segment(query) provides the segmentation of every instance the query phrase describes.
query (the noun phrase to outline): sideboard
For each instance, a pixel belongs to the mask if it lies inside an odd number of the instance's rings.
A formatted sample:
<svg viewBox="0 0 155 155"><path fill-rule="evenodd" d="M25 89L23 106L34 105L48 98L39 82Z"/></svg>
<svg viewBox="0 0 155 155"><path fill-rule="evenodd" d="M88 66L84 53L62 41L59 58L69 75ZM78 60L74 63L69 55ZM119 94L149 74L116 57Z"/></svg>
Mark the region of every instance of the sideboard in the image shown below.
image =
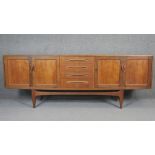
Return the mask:
<svg viewBox="0 0 155 155"><path fill-rule="evenodd" d="M39 55L6 55L3 57L4 67L5 88L24 89L30 89L32 92L32 98L33 108L36 104L36 96L53 95L99 95L118 96L120 103L120 108L124 107L123 106L124 94L124 90L131 89L150 89L152 84L152 66L153 56L147 55L116 56L94 55L62 55L58 56L54 55L45 55L47 56Z"/></svg>

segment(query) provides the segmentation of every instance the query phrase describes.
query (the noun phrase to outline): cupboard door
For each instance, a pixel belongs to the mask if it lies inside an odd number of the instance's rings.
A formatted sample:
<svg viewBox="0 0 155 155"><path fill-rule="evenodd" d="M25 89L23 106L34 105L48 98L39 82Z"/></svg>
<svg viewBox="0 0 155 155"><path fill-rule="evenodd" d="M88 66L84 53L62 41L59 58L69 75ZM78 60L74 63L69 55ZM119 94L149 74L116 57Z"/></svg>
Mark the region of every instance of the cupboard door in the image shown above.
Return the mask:
<svg viewBox="0 0 155 155"><path fill-rule="evenodd" d="M143 57L137 58L135 57L131 58L133 57L128 57L126 61L126 66L125 73L126 71L125 78L125 86L128 87L145 87L150 85L151 76L150 74L151 70L150 66L151 68L150 60L147 58Z"/></svg>
<svg viewBox="0 0 155 155"><path fill-rule="evenodd" d="M32 64L33 80L33 87L58 87L58 82L59 78L58 76L59 72L58 74L59 66L59 57L48 56L46 57L40 56L42 57L36 57L32 59Z"/></svg>
<svg viewBox="0 0 155 155"><path fill-rule="evenodd" d="M29 68L30 70L29 63L29 58L27 57L21 56L15 57L17 56L7 56L5 57L4 55L4 65L5 77L5 81L6 87L18 88L25 89L29 88L30 84L30 79Z"/></svg>
<svg viewBox="0 0 155 155"><path fill-rule="evenodd" d="M95 80L96 78L95 84L96 82L96 87L107 87L111 86L112 87L116 87L120 86L121 82L120 80L121 74L121 69L120 71L121 65L121 59L117 57L99 57L97 58L96 59L96 76Z"/></svg>

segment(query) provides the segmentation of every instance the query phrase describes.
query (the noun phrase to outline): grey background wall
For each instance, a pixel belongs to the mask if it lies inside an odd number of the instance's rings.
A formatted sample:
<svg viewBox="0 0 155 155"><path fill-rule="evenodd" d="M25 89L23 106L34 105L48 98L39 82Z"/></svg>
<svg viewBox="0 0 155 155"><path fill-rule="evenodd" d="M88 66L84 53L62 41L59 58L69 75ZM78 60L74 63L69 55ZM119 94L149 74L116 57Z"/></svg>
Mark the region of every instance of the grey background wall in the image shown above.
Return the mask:
<svg viewBox="0 0 155 155"><path fill-rule="evenodd" d="M85 34L72 34L74 35L67 34L63 34L59 35L55 34L44 34L46 35L38 34L0 34L0 97L4 95L20 96L21 95L30 95L30 91L14 90L9 90L4 88L3 81L4 81L3 76L3 65L2 56L8 54L65 54L110 54L119 55L124 54L122 55L129 54L127 55L134 54L144 54L155 55L155 35L151 34L152 35L146 34L137 35L127 34L102 34L98 35L90 34L89 35ZM155 78L153 75L153 88L150 90L140 90L132 92L126 92L131 95L134 97L153 98L155 97L155 89L154 84ZM155 71L155 62L153 66Z"/></svg>

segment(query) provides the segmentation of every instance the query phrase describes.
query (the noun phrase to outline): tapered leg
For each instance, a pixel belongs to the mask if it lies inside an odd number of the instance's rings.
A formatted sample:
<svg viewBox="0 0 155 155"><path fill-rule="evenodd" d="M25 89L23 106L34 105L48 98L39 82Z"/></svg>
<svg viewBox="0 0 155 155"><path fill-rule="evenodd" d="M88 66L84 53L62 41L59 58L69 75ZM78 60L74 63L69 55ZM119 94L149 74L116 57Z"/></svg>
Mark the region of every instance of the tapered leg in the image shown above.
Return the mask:
<svg viewBox="0 0 155 155"><path fill-rule="evenodd" d="M40 96L40 100L43 100L43 96Z"/></svg>
<svg viewBox="0 0 155 155"><path fill-rule="evenodd" d="M120 109L124 108L123 107L124 95L124 90L120 90L119 98L120 102Z"/></svg>
<svg viewBox="0 0 155 155"><path fill-rule="evenodd" d="M32 100L33 108L35 108L36 102L36 97L35 92L36 91L32 90Z"/></svg>

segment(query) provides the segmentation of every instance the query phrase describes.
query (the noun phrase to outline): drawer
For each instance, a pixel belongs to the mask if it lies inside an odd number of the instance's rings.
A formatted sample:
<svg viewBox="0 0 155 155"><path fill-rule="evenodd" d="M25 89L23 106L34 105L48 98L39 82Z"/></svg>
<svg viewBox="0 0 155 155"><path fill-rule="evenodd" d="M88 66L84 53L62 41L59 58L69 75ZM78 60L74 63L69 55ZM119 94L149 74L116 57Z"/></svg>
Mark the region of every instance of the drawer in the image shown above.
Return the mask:
<svg viewBox="0 0 155 155"><path fill-rule="evenodd" d="M63 63L63 65L68 66L72 66L70 67L77 66L81 66L85 67L85 64L87 66L91 65L94 61L94 58L93 57L89 57L77 56L72 57L74 56L63 56L65 57L61 57L61 63Z"/></svg>
<svg viewBox="0 0 155 155"><path fill-rule="evenodd" d="M94 85L94 57L90 57L76 56L64 56L60 57L60 67L61 83L61 87L64 88L71 88L75 89L86 88L92 88Z"/></svg>
<svg viewBox="0 0 155 155"><path fill-rule="evenodd" d="M62 81L74 80L77 81L92 81L94 79L90 76L67 76L63 77Z"/></svg>
<svg viewBox="0 0 155 155"><path fill-rule="evenodd" d="M80 76L82 77L72 76L74 77L71 76L69 77L65 77L61 80L62 84L62 87L71 88L88 88L93 87L94 81L93 83L93 78L88 76L89 77Z"/></svg>
<svg viewBox="0 0 155 155"><path fill-rule="evenodd" d="M64 70L64 72L71 73L88 73L91 68L90 64L88 67L88 65L84 65L76 66L72 64L73 65L69 65L63 66Z"/></svg>
<svg viewBox="0 0 155 155"><path fill-rule="evenodd" d="M80 73L82 72L65 72L64 75L65 78L87 78L91 77L89 73L85 72Z"/></svg>
<svg viewBox="0 0 155 155"><path fill-rule="evenodd" d="M93 68L89 68L85 70L73 69L65 70L65 69L61 71L61 77L62 79L67 78L88 78L86 79L90 78L90 80L93 76L94 71L91 69Z"/></svg>
<svg viewBox="0 0 155 155"><path fill-rule="evenodd" d="M88 88L92 87L92 84L87 80L79 80L73 79L75 80L72 79L68 80L70 79L66 80L63 80L62 85L64 88L71 88L75 89L79 88L77 89L82 88Z"/></svg>

